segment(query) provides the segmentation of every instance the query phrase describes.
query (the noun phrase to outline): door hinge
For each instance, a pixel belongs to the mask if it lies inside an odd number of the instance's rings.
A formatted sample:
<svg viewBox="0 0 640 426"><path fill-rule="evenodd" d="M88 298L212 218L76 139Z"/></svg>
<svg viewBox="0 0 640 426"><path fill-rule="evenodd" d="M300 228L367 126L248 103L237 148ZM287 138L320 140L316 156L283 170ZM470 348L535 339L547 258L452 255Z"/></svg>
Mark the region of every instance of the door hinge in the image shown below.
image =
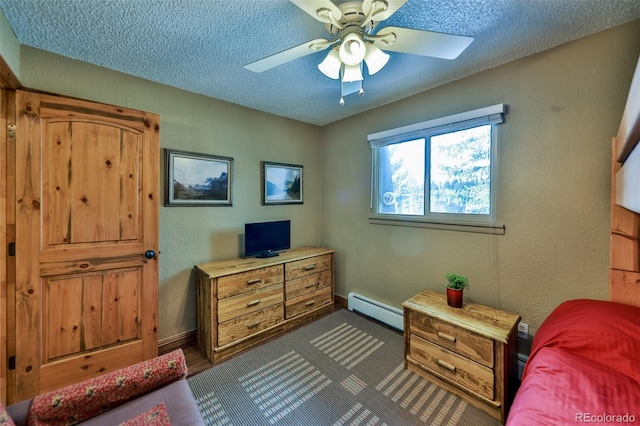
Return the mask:
<svg viewBox="0 0 640 426"><path fill-rule="evenodd" d="M15 139L16 131L16 125L14 124L9 124L7 127L7 135L9 139Z"/></svg>
<svg viewBox="0 0 640 426"><path fill-rule="evenodd" d="M16 366L15 355L12 355L8 357L7 362L7 369L10 370L15 370Z"/></svg>
<svg viewBox="0 0 640 426"><path fill-rule="evenodd" d="M8 255L9 256L15 256L15 242L10 242L8 245L8 251L7 249Z"/></svg>

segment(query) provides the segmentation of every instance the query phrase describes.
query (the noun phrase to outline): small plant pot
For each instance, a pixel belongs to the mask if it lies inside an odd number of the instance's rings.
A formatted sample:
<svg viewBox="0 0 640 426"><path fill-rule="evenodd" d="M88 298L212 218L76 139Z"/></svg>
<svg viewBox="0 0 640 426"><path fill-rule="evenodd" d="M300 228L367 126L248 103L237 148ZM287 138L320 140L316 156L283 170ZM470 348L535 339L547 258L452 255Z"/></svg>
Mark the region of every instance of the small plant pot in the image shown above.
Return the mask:
<svg viewBox="0 0 640 426"><path fill-rule="evenodd" d="M446 288L447 296L447 304L452 307L457 308L461 308L463 305L463 289L458 289Z"/></svg>

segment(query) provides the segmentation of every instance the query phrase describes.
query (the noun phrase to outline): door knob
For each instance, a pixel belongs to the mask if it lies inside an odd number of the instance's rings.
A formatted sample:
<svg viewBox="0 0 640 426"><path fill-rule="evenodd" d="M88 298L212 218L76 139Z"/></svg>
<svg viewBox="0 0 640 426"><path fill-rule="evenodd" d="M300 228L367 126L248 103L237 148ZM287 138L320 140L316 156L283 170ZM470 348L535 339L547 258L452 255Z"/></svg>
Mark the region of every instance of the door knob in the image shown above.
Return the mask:
<svg viewBox="0 0 640 426"><path fill-rule="evenodd" d="M148 259L154 259L156 256L156 254L154 250L147 250L144 254L144 256Z"/></svg>

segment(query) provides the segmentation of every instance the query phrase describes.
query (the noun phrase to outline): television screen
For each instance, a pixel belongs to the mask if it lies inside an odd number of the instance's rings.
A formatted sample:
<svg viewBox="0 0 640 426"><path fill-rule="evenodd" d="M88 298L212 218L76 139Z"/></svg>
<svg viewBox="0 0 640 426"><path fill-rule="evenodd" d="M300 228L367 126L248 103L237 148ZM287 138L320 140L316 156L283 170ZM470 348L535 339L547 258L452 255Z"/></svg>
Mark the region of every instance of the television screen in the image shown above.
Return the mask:
<svg viewBox="0 0 640 426"><path fill-rule="evenodd" d="M288 249L290 248L290 220L268 222L250 223L245 224L245 256L266 257L278 256L277 251Z"/></svg>

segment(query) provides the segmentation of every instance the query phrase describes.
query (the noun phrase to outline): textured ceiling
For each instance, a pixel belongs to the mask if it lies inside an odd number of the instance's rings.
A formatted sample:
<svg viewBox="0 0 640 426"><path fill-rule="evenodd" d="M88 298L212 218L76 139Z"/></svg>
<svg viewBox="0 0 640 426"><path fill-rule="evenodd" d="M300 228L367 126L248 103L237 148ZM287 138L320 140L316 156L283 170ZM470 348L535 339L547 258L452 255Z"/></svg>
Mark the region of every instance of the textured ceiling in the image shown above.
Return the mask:
<svg viewBox="0 0 640 426"><path fill-rule="evenodd" d="M388 19L380 24L379 28L390 25L473 37L474 41L455 61L391 52L390 62L375 76L364 75L365 96L351 95L346 97L344 106L339 106L340 84L320 73L316 65L326 57L326 51L315 53L261 73L254 73L243 68L246 64L317 38L329 38L322 25L288 0L0 0L0 4L20 43L125 73L244 106L305 122L322 125L371 109L496 66L640 18L640 0L410 0Z"/></svg>

